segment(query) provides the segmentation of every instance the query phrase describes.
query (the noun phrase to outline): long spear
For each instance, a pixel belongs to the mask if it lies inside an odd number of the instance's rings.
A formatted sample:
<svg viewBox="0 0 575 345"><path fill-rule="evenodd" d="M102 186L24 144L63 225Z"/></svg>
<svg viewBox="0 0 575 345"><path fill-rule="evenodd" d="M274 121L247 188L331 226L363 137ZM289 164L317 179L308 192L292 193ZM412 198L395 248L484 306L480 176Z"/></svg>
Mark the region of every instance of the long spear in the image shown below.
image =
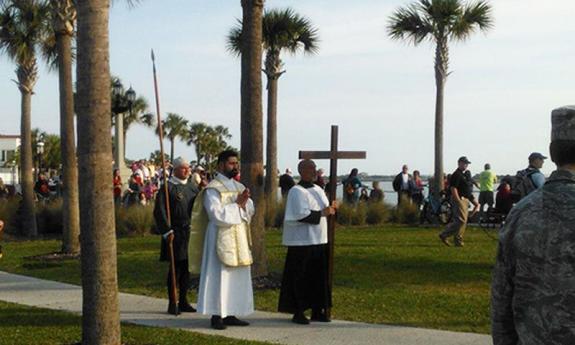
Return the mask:
<svg viewBox="0 0 575 345"><path fill-rule="evenodd" d="M151 56L153 67L154 87L155 93L156 109L160 147L160 152L162 165L163 183L163 187L165 198L165 205L168 225L171 230L171 221L170 202L168 189L167 172L164 153L163 138L163 128L161 118L159 99L159 95L155 62L155 56L152 48L151 52ZM176 305L176 315L179 314L177 303L176 278L175 271L175 262L173 245L174 235L173 233L169 235L167 240L168 244L168 250L170 261L170 274L171 286L170 293L172 300Z"/></svg>

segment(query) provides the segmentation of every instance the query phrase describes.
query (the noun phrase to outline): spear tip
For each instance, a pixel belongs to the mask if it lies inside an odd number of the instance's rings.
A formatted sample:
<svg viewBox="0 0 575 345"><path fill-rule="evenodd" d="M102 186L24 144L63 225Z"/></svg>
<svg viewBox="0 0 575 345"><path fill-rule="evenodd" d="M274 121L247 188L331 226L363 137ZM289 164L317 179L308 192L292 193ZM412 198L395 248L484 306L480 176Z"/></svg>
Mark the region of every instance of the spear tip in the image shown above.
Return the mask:
<svg viewBox="0 0 575 345"><path fill-rule="evenodd" d="M153 49L151 49L151 58L154 63L155 61L155 57Z"/></svg>

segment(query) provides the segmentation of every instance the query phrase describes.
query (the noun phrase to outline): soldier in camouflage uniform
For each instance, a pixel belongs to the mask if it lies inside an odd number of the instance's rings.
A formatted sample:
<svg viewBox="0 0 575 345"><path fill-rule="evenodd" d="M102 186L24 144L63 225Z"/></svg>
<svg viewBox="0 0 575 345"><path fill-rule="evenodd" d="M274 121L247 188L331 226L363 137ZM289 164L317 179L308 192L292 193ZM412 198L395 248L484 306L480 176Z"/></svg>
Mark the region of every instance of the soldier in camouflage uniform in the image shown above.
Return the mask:
<svg viewBox="0 0 575 345"><path fill-rule="evenodd" d="M551 157L558 167L543 187L531 193L513 208L501 233L492 285L492 333L494 345L566 344L575 344L575 106L556 109L552 113Z"/></svg>

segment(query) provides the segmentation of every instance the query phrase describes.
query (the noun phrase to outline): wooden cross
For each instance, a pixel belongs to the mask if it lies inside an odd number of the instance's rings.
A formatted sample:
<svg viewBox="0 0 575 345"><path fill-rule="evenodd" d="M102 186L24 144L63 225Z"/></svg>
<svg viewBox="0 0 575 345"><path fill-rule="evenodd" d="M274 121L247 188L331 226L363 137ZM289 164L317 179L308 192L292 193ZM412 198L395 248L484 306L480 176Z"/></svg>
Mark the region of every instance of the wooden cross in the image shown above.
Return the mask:
<svg viewBox="0 0 575 345"><path fill-rule="evenodd" d="M338 159L366 159L366 151L338 151L338 126L332 124L331 129L331 147L330 151L299 151L299 159L330 159L330 172L328 198L331 206L336 199L337 171L337 163ZM334 243L336 219L334 215L328 217L328 281L330 292L333 290L333 272L334 250ZM331 316L331 311L329 307L326 311L326 315L329 319Z"/></svg>

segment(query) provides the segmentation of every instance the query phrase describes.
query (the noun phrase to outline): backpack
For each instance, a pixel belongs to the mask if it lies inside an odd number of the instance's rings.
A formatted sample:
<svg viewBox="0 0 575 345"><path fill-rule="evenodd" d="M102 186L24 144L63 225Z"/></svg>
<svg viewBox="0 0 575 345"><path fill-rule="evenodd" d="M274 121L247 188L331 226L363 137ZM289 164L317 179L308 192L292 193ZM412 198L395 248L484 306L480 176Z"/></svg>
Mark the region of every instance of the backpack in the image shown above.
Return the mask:
<svg viewBox="0 0 575 345"><path fill-rule="evenodd" d="M527 168L523 170L518 171L515 176L508 175L504 177L503 181L507 182L510 186L511 190L511 194L513 202L516 203L536 189L535 185L531 177L537 170Z"/></svg>

